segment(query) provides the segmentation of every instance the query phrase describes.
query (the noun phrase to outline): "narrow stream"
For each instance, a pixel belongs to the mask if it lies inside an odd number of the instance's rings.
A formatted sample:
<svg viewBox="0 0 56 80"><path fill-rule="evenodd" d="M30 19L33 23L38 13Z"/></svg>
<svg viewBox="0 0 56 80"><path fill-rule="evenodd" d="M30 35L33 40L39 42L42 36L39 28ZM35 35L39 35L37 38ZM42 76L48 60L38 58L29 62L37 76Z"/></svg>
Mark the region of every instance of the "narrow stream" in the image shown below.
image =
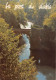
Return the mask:
<svg viewBox="0 0 56 80"><path fill-rule="evenodd" d="M53 68L46 66L40 66L36 68L38 69L38 75L36 76L37 78L37 80L55 80L55 70ZM30 55L30 44L29 39L26 34L23 34L22 36L25 42L25 46L22 51L20 56L19 57L20 61L24 60L25 59L29 59Z"/></svg>

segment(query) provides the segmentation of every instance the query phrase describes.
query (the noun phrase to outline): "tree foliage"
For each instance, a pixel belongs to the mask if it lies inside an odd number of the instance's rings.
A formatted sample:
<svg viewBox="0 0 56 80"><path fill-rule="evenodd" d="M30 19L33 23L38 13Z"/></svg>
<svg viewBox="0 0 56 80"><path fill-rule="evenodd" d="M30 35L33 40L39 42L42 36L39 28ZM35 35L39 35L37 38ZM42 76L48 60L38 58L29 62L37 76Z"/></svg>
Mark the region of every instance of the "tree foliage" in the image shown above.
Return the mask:
<svg viewBox="0 0 56 80"><path fill-rule="evenodd" d="M0 74L1 72L0 77L1 78L4 80L12 80L7 78L13 78L11 77L15 75L12 75L16 73L14 72L15 70L15 68L13 67L17 66L17 46L19 42L19 36L15 36L12 30L13 29L8 29L9 25L6 23L4 19L0 18Z"/></svg>
<svg viewBox="0 0 56 80"><path fill-rule="evenodd" d="M9 10L4 10L4 17L3 17L5 20L9 25L9 26L13 26L15 28L16 27L17 28L18 27L19 29L18 25L17 20L13 12L14 11L7 9Z"/></svg>
<svg viewBox="0 0 56 80"><path fill-rule="evenodd" d="M7 2L14 3L18 1L19 0L0 0L0 4L1 4L5 5L6 3Z"/></svg>
<svg viewBox="0 0 56 80"><path fill-rule="evenodd" d="M19 10L14 11L14 14L16 18L18 23L25 25L26 25L26 20L27 22L26 15L26 14L23 9L19 9Z"/></svg>
<svg viewBox="0 0 56 80"><path fill-rule="evenodd" d="M52 14L52 13L56 12L56 1L54 0L52 7L50 14Z"/></svg>
<svg viewBox="0 0 56 80"><path fill-rule="evenodd" d="M35 60L34 62L32 57L31 59L27 60L23 60L19 65L19 73L20 71L19 77L20 79L18 80L36 80L36 78L37 70L35 64Z"/></svg>
<svg viewBox="0 0 56 80"><path fill-rule="evenodd" d="M34 64L34 61L32 59L21 61L23 62L19 62L19 58L18 60L19 54L18 56L19 52L17 46L18 46L19 40L20 35L16 36L15 35L15 34L12 29L13 28L9 28L9 26L5 21L4 19L0 18L0 79L5 80L35 80L36 76L35 78L36 72L36 68Z"/></svg>
<svg viewBox="0 0 56 80"><path fill-rule="evenodd" d="M54 13L50 15L49 18L45 19L44 23L43 24L48 26L49 27L54 30L56 29L56 13Z"/></svg>
<svg viewBox="0 0 56 80"><path fill-rule="evenodd" d="M20 24L21 24L25 25L27 20L26 18L26 14L23 9L21 11L20 9L14 10L15 5L13 5L11 9L5 9L5 6L4 5L0 5L0 16L5 19L5 21L10 25L8 26L13 26L15 28L20 28Z"/></svg>

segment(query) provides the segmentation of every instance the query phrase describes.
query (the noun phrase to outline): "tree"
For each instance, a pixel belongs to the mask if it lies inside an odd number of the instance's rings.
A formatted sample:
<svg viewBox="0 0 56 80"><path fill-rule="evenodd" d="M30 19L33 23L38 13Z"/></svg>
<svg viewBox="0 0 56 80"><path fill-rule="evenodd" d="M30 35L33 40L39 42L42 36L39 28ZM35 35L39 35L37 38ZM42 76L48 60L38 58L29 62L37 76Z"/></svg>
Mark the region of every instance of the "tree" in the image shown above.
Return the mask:
<svg viewBox="0 0 56 80"><path fill-rule="evenodd" d="M23 62L19 62L19 58L18 60L19 54L18 56L19 52L17 46L18 46L19 40L20 35L16 36L15 35L15 34L12 29L13 28L9 28L9 26L5 21L4 19L0 18L0 79L5 80L24 80L22 79L27 80L35 80L36 73L37 69L36 71L36 66L33 64L35 63L32 59L21 61Z"/></svg>
<svg viewBox="0 0 56 80"><path fill-rule="evenodd" d="M29 5L29 4L31 0L23 0L25 1L21 0L19 2L20 4Z"/></svg>
<svg viewBox="0 0 56 80"><path fill-rule="evenodd" d="M12 80L13 76L14 76L14 78L16 77L14 75L16 74L15 71L15 67L16 67L18 62L17 53L17 46L19 42L19 36L15 36L13 31L11 30L13 29L9 29L8 30L9 26L5 21L4 19L0 18L0 71L1 75L0 73L0 78L4 80Z"/></svg>
<svg viewBox="0 0 56 80"><path fill-rule="evenodd" d="M56 1L54 0L51 11L50 12L51 15L53 13L56 12Z"/></svg>
<svg viewBox="0 0 56 80"><path fill-rule="evenodd" d="M53 13L48 17L50 18L45 19L43 23L43 25L47 25L49 27L54 30L56 29L56 12L54 13Z"/></svg>
<svg viewBox="0 0 56 80"><path fill-rule="evenodd" d="M5 6L1 4L0 5L0 17L3 17L4 16L4 12Z"/></svg>
<svg viewBox="0 0 56 80"><path fill-rule="evenodd" d="M42 5L43 0L33 0L33 5L38 9L40 5L41 3Z"/></svg>
<svg viewBox="0 0 56 80"><path fill-rule="evenodd" d="M25 60L22 61L19 65L19 73L20 71L19 77L20 79L18 80L36 80L36 78L37 70L35 64L35 60L34 62L32 57L31 59Z"/></svg>
<svg viewBox="0 0 56 80"><path fill-rule="evenodd" d="M5 21L9 24L10 28L12 26L15 28L20 28L20 24L26 25L26 20L27 22L26 16L26 12L25 14L24 9L20 9L14 10L15 4L14 5L10 4L12 5L10 9L5 9L5 6L4 5L0 5L0 16L5 19Z"/></svg>
<svg viewBox="0 0 56 80"><path fill-rule="evenodd" d="M53 5L54 0L46 0L46 3Z"/></svg>
<svg viewBox="0 0 56 80"><path fill-rule="evenodd" d="M26 14L23 9L18 9L14 11L14 14L17 20L17 22L23 25L26 25L27 21Z"/></svg>
<svg viewBox="0 0 56 80"><path fill-rule="evenodd" d="M7 1L8 2L17 2L19 0L0 0L0 4L1 4L5 5Z"/></svg>
<svg viewBox="0 0 56 80"><path fill-rule="evenodd" d="M0 16L5 19L5 21L10 25L8 26L13 26L15 28L16 27L17 28L18 27L19 29L20 25L19 27L15 16L13 12L13 9L5 9L5 6L4 5L0 5Z"/></svg>
<svg viewBox="0 0 56 80"><path fill-rule="evenodd" d="M13 26L15 28L19 28L18 25L17 20L12 10L10 9L11 10L7 9L5 10L4 11L4 17L3 17L5 20L9 25L9 26Z"/></svg>

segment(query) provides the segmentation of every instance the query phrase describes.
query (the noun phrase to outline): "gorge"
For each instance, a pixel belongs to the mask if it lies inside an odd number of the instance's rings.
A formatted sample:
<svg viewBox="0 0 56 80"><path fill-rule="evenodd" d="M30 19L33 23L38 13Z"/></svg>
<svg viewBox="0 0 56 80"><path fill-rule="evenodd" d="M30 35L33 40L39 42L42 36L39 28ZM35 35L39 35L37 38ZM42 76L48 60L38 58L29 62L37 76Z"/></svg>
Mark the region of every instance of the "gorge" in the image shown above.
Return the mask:
<svg viewBox="0 0 56 80"><path fill-rule="evenodd" d="M22 34L23 39L25 42L25 46L22 51L20 56L19 57L20 61L24 60L25 59L29 59L31 55L32 56L33 56L37 63L38 75L36 76L38 80L54 80L55 78L55 73L54 75L55 71L53 67L52 69L52 67L45 64L45 65L41 63L43 59L45 63L45 59L44 56L42 60L41 56L45 55L44 54L40 54L41 51L39 51L38 50L36 52L33 48L33 50L30 50L31 46L31 43L29 38L27 34ZM37 52L38 51L38 53L38 54L37 56ZM28 24L31 25L29 27L32 25ZM33 52L35 53L32 53ZM36 54L36 55L35 56L35 54ZM38 59L37 60L37 58L38 58Z"/></svg>

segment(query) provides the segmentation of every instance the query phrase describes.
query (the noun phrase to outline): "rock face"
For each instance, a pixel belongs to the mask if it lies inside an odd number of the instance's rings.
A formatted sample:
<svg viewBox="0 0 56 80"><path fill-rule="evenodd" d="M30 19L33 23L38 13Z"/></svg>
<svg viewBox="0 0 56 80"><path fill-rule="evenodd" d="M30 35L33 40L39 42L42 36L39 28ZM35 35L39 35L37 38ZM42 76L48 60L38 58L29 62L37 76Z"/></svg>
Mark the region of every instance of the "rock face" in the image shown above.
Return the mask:
<svg viewBox="0 0 56 80"><path fill-rule="evenodd" d="M41 49L41 30L39 29L32 28L31 31L31 40L30 38L31 45L31 49Z"/></svg>
<svg viewBox="0 0 56 80"><path fill-rule="evenodd" d="M39 28L35 29L37 28L32 28L31 31L30 43L31 45L31 56L34 56L37 64L42 65L47 65L55 67L55 32L50 29L46 28Z"/></svg>
<svg viewBox="0 0 56 80"><path fill-rule="evenodd" d="M18 48L19 47L20 47L25 44L25 42L22 36L21 36L19 40Z"/></svg>

